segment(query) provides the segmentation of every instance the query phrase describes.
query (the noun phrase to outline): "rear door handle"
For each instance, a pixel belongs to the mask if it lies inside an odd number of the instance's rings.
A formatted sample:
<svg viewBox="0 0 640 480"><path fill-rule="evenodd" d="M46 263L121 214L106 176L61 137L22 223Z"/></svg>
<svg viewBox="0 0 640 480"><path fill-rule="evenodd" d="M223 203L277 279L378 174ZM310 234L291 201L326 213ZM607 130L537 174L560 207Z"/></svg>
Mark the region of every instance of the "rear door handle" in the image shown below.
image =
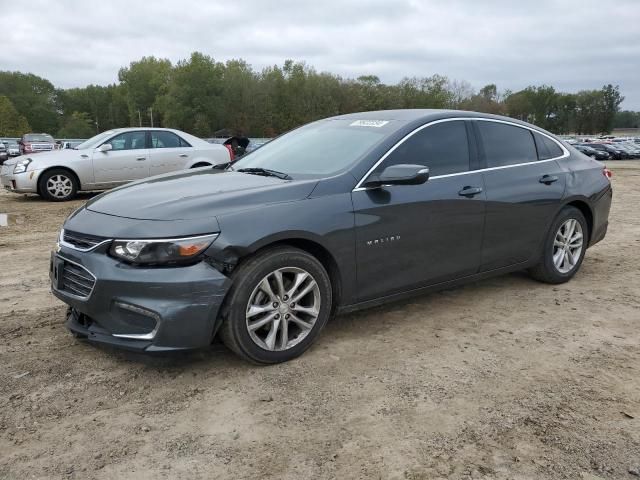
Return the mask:
<svg viewBox="0 0 640 480"><path fill-rule="evenodd" d="M179 157L183 158L187 158L188 156L188 154L180 154Z"/></svg>
<svg viewBox="0 0 640 480"><path fill-rule="evenodd" d="M137 157L136 160L138 161L142 161L146 160L146 157Z"/></svg>
<svg viewBox="0 0 640 480"><path fill-rule="evenodd" d="M549 185L559 180L559 177L557 176L545 174L539 180L540 183L545 183L543 184Z"/></svg>
<svg viewBox="0 0 640 480"><path fill-rule="evenodd" d="M465 186L463 189L458 192L458 195L463 196L469 198L474 196L482 192L484 190L480 187Z"/></svg>

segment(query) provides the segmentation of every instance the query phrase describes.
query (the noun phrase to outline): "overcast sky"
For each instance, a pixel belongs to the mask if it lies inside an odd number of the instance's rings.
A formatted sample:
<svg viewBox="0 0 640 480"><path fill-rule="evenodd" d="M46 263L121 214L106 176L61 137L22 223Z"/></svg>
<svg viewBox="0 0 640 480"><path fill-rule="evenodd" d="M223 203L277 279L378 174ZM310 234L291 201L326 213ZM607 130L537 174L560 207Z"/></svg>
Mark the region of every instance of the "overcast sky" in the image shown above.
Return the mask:
<svg viewBox="0 0 640 480"><path fill-rule="evenodd" d="M143 56L153 55L175 61L188 57L192 51L200 51L222 61L232 58L243 58L255 68L284 63L285 59L303 60L317 69L351 77L370 74L379 76L384 82L393 83L406 76L428 76L437 73L469 82L477 89L488 83L496 83L499 89L517 90L530 85L548 84L566 92L597 88L609 83L619 85L626 98L622 108L640 110L640 0L540 0L523 2L510 0L317 0L310 2L299 0L262 1L258 0L213 1L171 0L137 1L47 0L0 0L0 20L3 26L0 44L0 70L20 70L45 77L61 88L116 82L118 69Z"/></svg>

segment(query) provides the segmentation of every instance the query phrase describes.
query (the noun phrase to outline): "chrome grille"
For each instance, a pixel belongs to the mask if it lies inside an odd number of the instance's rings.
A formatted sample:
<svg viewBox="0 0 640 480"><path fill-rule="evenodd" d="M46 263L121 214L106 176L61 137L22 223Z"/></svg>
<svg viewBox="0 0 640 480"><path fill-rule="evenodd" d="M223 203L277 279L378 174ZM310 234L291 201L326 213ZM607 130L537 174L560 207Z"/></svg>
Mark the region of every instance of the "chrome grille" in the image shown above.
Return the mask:
<svg viewBox="0 0 640 480"><path fill-rule="evenodd" d="M35 152L36 151L49 151L54 149L54 145L50 144L31 144L31 150Z"/></svg>
<svg viewBox="0 0 640 480"><path fill-rule="evenodd" d="M86 298L90 295L95 285L96 281L92 274L82 267L64 260L62 272L61 290L65 292L79 297Z"/></svg>
<svg viewBox="0 0 640 480"><path fill-rule="evenodd" d="M84 251L89 250L108 239L101 237L90 235L80 233L64 230L62 237L63 242L73 248Z"/></svg>

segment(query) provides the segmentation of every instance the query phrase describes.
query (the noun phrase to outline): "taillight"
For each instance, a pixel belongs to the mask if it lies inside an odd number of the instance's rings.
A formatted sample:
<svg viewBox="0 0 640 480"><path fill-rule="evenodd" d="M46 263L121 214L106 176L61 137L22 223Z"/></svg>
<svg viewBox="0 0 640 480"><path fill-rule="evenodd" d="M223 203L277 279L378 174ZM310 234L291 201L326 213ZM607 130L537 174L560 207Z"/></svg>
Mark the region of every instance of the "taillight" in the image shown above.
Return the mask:
<svg viewBox="0 0 640 480"><path fill-rule="evenodd" d="M606 167L604 167L603 170L603 175L609 179L613 178L612 177L612 171Z"/></svg>

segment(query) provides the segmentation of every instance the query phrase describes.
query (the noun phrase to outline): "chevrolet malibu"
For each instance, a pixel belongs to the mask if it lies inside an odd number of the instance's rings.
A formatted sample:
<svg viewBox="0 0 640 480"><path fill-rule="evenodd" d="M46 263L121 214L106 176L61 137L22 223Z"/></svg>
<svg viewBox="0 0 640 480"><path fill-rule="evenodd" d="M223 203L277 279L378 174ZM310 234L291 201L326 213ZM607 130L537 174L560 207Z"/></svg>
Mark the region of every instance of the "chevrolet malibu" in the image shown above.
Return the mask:
<svg viewBox="0 0 640 480"><path fill-rule="evenodd" d="M103 132L84 142L73 149L54 150L33 155L28 153L5 162L0 171L0 182L5 189L17 193L37 193L46 200L55 201L71 200L79 190L106 190L125 183L159 174L178 170L215 165L229 162L229 152L224 146L212 144L181 131L169 129L139 128L125 128Z"/></svg>
<svg viewBox="0 0 640 480"><path fill-rule="evenodd" d="M53 294L70 306L66 325L75 335L97 342L148 352L206 347L217 334L238 355L258 364L280 363L302 354L317 338L331 315L526 268L534 279L553 284L569 281L577 273L587 249L605 237L612 195L608 169L536 126L507 118L470 112L425 110L400 110L348 114L314 122L287 133L222 170L213 168L162 175L139 181L94 198L66 220L51 258L50 274Z"/></svg>

